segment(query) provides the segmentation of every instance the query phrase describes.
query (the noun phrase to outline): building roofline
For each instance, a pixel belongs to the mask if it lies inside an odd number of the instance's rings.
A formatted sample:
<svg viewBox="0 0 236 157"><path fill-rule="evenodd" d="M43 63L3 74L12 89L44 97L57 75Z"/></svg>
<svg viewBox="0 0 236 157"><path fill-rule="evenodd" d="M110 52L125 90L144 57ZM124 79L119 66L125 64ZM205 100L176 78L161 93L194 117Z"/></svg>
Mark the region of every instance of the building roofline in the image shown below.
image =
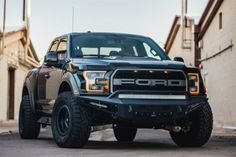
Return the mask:
<svg viewBox="0 0 236 157"><path fill-rule="evenodd" d="M32 49L33 55L36 61L40 62L39 58L37 54L33 44L31 40L30 41L30 48Z"/></svg>
<svg viewBox="0 0 236 157"><path fill-rule="evenodd" d="M214 0L209 0L203 12L198 24L201 25L202 25L202 24L207 16L207 15L210 10L210 9L214 2Z"/></svg>
<svg viewBox="0 0 236 157"><path fill-rule="evenodd" d="M6 38L9 36L19 32L23 32L26 33L26 31L27 31L25 27L23 27L17 30L6 32L5 35ZM35 60L39 62L39 59L34 47L32 42L30 38L30 45L29 45L33 53L33 57L34 55ZM0 34L0 38L4 37L3 36L2 31Z"/></svg>
<svg viewBox="0 0 236 157"><path fill-rule="evenodd" d="M180 18L181 17L176 15L173 22L169 33L167 39L165 43L164 48L165 49L167 54L168 54L173 43L179 29L180 25L179 26L178 22Z"/></svg>
<svg viewBox="0 0 236 157"><path fill-rule="evenodd" d="M202 15L198 25L200 26L200 28L199 39L200 41L206 32L211 23L214 18L220 7L224 1L225 0L209 0L209 1L203 13L203 15ZM213 5L215 1L216 1L215 5ZM206 21L205 23L203 22Z"/></svg>
<svg viewBox="0 0 236 157"><path fill-rule="evenodd" d="M17 30L10 31L5 33L5 37L6 37L15 33L22 32L20 31L25 31L26 30L25 27L23 27ZM3 32L0 32L0 38L4 37L3 36Z"/></svg>

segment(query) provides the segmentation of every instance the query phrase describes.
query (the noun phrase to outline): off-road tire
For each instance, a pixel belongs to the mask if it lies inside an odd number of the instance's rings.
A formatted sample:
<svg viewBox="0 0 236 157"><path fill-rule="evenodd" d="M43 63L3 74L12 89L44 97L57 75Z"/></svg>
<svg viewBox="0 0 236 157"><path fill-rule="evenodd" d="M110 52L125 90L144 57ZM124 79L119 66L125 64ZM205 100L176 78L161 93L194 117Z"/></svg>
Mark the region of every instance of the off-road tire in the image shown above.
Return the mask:
<svg viewBox="0 0 236 157"><path fill-rule="evenodd" d="M23 96L20 107L19 118L19 133L21 137L21 138L26 139L36 139L38 136L40 132L40 125L37 121L37 117L34 112L33 114L32 108L30 102L29 96L28 95L24 95L26 96Z"/></svg>
<svg viewBox="0 0 236 157"><path fill-rule="evenodd" d="M82 148L87 142L89 138L91 130L91 121L89 118L88 110L83 106L80 105L77 100L72 94L71 92L64 92L59 95L56 101L53 109L52 120L52 130L53 136L55 141L59 147L70 148ZM67 118L63 118L63 117L67 117ZM68 113L68 117L67 116Z"/></svg>
<svg viewBox="0 0 236 157"><path fill-rule="evenodd" d="M129 127L125 127L115 124L113 124L113 131L116 138L118 142L132 142L135 138L137 132L137 128Z"/></svg>
<svg viewBox="0 0 236 157"><path fill-rule="evenodd" d="M182 131L178 133L169 131L171 132L170 133L171 137L176 144L181 147L200 147L204 145L209 139L211 135L213 124L213 117L211 108L209 104L207 103L205 103L201 108L190 115L189 119L192 123L188 132L184 132Z"/></svg>

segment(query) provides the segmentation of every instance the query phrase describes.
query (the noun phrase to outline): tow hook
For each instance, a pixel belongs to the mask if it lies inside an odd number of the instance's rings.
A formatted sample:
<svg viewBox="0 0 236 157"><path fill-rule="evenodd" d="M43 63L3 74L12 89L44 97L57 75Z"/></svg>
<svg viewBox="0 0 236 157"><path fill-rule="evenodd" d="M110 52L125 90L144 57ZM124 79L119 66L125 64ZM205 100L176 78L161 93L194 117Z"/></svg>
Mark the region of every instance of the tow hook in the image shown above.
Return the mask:
<svg viewBox="0 0 236 157"><path fill-rule="evenodd" d="M180 126L173 126L168 125L164 126L164 129L170 131L176 132L180 132L182 129L182 127Z"/></svg>

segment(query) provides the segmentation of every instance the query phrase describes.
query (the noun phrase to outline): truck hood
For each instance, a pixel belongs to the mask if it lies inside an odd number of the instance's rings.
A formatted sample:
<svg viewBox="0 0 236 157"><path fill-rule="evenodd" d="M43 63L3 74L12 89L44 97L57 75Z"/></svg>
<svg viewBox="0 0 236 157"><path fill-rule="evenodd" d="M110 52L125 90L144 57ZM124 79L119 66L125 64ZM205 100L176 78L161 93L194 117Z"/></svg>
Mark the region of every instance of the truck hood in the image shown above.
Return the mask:
<svg viewBox="0 0 236 157"><path fill-rule="evenodd" d="M79 70L114 70L118 68L122 68L126 69L130 68L133 69L150 68L157 69L155 68L168 69L182 69L186 67L184 63L173 61L169 60L159 61L155 59L149 58L126 57L112 57L114 58L92 59L72 59L72 65L79 68Z"/></svg>

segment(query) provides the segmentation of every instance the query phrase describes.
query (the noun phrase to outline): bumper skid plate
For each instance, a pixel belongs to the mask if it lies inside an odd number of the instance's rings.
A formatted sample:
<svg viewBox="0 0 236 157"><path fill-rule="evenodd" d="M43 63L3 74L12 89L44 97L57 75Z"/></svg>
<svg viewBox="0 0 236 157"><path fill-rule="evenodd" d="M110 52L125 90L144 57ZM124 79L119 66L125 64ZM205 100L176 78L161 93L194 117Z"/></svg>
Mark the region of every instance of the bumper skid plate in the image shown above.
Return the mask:
<svg viewBox="0 0 236 157"><path fill-rule="evenodd" d="M188 114L199 108L199 107L207 102L207 99L203 96L198 96L185 99L122 99L113 97L113 98L106 97L102 96L78 96L78 100L82 104L87 105L95 109L111 114L114 120L122 120L131 122L136 123L146 123L146 124L150 123L154 124L159 123L164 123L168 121L175 120L182 118Z"/></svg>

